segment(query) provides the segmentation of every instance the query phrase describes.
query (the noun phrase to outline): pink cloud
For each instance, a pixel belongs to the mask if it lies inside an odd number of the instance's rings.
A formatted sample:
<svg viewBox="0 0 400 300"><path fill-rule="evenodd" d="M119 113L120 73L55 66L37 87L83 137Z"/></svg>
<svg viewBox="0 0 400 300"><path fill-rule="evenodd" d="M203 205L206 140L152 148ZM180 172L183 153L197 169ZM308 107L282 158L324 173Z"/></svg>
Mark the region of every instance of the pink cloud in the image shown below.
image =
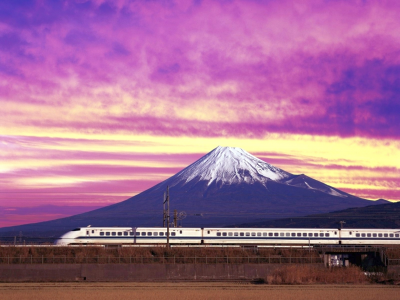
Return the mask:
<svg viewBox="0 0 400 300"><path fill-rule="evenodd" d="M122 1L117 4L113 1L54 4L50 2L30 1L31 5L3 4L3 9L11 15L3 20L4 27L0 31L0 38L5 46L1 49L3 56L0 66L2 80L6 83L0 87L0 95L9 100L43 107L44 111L63 110L72 107L87 108L88 118L76 112L67 118L57 113L53 119L49 113L39 119L25 111L24 118L19 118L19 109L8 113L7 121L10 125L60 128L64 129L105 132L144 132L157 135L234 136L262 137L266 132L282 132L350 136L398 137L399 128L396 116L400 109L397 79L400 71L400 64L394 52L400 46L396 29L399 22L396 13L399 9L397 2L314 1L303 4L286 1L240 1L218 2L213 1L189 2L182 6L180 1L172 2ZM213 121L203 117L214 110L228 113ZM203 100L207 102L201 115L187 118ZM113 106L126 106L125 110L112 113L109 109ZM123 101L124 94L132 98L129 103ZM164 105L167 110L157 110ZM38 16L32 17L32 10Z"/></svg>
<svg viewBox="0 0 400 300"><path fill-rule="evenodd" d="M362 189L342 188L342 190L346 192L351 194L355 194L361 197L369 199L380 199L380 198L393 200L394 201L400 201L400 198L399 191L388 189L367 189L369 188Z"/></svg>
<svg viewBox="0 0 400 300"><path fill-rule="evenodd" d="M70 139L22 136L28 132L63 133L145 134L154 136L154 142L141 142L135 145L157 147L159 136L226 137L264 138L268 133L287 133L349 137L368 137L398 140L400 133L398 118L400 111L400 68L399 51L400 5L398 1L270 1L140 1L120 0L56 1L46 0L8 1L0 1L0 130L6 134L18 132L21 136L2 136L0 147L4 159L15 162L15 170L5 172L0 177L0 188L14 195L0 194L2 204L20 198L23 204L54 200L60 203L106 203L124 200L117 192L129 194L139 192L159 182L161 175L166 177L199 158L202 154L178 154L119 153L102 151L100 147L113 145L111 140ZM351 180L388 188L384 190L353 189L357 195L386 197L397 199L396 191L389 188L398 183L384 174L398 174L398 166L377 168L354 165L345 166L333 161L321 161L296 157L265 153L260 155L269 162L290 172L309 170L316 175L322 164L329 171L365 171L378 176L376 181L355 176ZM16 182L30 177L63 176L85 179L97 176L110 177L102 182L84 182L74 185L38 189L22 188ZM98 166L95 161L124 160L148 162L167 161L168 168L128 167L122 164ZM37 168L21 167L16 163L39 158L45 162ZM46 160L66 161L64 167L56 168L45 165ZM328 174L316 179L341 183L340 179ZM83 167L67 161L78 159L87 161ZM136 143L119 141L119 145L133 147ZM140 174L146 178L132 180L127 177ZM94 198L88 191L108 194ZM85 146L100 149L96 151L85 151ZM22 191L33 194L31 198L22 196Z"/></svg>

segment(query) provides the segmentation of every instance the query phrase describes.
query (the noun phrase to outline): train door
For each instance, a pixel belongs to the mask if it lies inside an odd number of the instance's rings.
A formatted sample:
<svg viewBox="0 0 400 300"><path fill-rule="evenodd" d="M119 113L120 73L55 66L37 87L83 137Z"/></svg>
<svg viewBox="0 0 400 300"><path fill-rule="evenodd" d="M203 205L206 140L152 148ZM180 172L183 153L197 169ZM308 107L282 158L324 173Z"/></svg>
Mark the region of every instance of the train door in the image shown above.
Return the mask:
<svg viewBox="0 0 400 300"><path fill-rule="evenodd" d="M86 244L90 243L90 239L91 233L90 235L91 229L87 228L86 231L86 235L87 241L86 239Z"/></svg>

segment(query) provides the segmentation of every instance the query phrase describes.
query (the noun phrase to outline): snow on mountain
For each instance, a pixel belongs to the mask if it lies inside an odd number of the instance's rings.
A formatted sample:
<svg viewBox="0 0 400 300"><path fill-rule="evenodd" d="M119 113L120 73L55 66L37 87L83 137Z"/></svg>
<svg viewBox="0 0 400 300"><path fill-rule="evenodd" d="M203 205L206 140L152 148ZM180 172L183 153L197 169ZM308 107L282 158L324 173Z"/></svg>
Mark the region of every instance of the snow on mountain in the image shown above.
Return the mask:
<svg viewBox="0 0 400 300"><path fill-rule="evenodd" d="M200 181L207 181L209 185L214 182L228 185L242 183L247 183L251 184L255 182L259 182L263 184L268 180L279 181L293 175L261 160L240 148L230 147L223 147L219 146L203 157L172 177L175 183L184 181L186 183L193 180Z"/></svg>
<svg viewBox="0 0 400 300"><path fill-rule="evenodd" d="M267 188L267 181L273 181L282 184L301 188L311 190L319 191L337 197L345 198L349 196L348 194L307 176L303 174L299 175L295 175L274 166L252 155L243 149L234 147L224 147L218 146L218 147L167 180L170 187L186 185L188 183L207 182L206 186L213 184L219 184L217 186L243 184L241 183L253 184L258 183Z"/></svg>
<svg viewBox="0 0 400 300"><path fill-rule="evenodd" d="M344 192L334 188L326 184L316 180L303 174L299 174L301 175L294 175L288 179L281 180L280 182L289 185L293 186L312 190L316 190L329 194L333 196L344 198L345 198L351 195Z"/></svg>

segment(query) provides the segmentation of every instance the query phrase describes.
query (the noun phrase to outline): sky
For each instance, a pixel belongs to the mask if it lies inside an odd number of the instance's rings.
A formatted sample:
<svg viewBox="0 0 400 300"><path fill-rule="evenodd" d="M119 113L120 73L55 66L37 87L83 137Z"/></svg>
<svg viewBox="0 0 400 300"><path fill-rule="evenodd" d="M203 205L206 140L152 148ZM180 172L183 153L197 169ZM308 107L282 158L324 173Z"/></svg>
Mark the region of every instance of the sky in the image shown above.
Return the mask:
<svg viewBox="0 0 400 300"><path fill-rule="evenodd" d="M304 174L352 194L369 199L400 200L400 1L311 0L307 1L265 0L164 1L126 0L1 0L0 5L0 227L29 223L59 218L122 201L141 192L166 179L218 146L239 147L275 166L294 174Z"/></svg>

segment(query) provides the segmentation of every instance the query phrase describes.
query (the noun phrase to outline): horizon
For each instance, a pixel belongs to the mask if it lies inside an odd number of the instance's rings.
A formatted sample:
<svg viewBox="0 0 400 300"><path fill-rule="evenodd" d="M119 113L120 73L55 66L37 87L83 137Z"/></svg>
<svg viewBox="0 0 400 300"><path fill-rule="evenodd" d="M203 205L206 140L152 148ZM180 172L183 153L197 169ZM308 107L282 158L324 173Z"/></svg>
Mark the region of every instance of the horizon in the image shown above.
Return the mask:
<svg viewBox="0 0 400 300"><path fill-rule="evenodd" d="M294 1L173 1L87 0L56 2L50 0L6 1L0 3L0 203L0 228L61 218L123 201L170 177L220 145L241 148L264 161L293 174L304 174L340 190L365 199L400 201L400 95L399 26L400 3L393 1L311 1L305 4Z"/></svg>

